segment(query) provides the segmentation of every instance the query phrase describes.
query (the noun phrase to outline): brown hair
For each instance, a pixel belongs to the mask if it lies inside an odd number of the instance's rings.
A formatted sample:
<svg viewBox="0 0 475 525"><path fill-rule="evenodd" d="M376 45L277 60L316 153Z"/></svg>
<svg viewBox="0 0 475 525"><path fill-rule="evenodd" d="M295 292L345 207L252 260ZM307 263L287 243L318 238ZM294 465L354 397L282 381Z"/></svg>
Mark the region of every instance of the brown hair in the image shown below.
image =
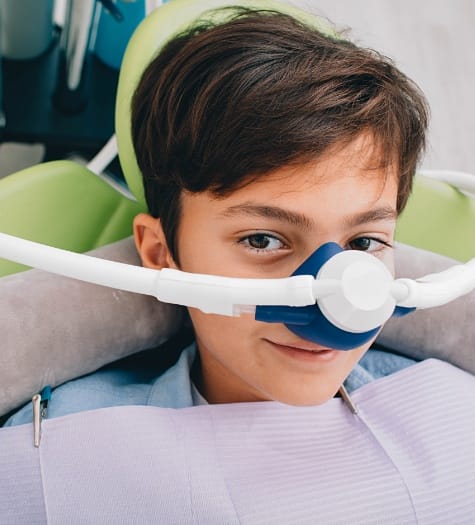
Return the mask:
<svg viewBox="0 0 475 525"><path fill-rule="evenodd" d="M160 217L171 253L177 262L176 235L180 214L180 195L183 190L194 192L210 191L218 196L222 196L278 168L293 164L301 164L314 160L331 147L348 143L363 131L370 131L376 142L384 163L396 162L399 170L398 212L404 208L411 190L413 174L424 147L428 116L425 100L418 87L394 66L390 60L371 50L361 48L348 41L327 36L289 16L276 12L239 9L227 22L214 26L203 22L171 40L146 69L133 97L132 110L132 132L137 161L143 175L146 200L152 217Z"/></svg>

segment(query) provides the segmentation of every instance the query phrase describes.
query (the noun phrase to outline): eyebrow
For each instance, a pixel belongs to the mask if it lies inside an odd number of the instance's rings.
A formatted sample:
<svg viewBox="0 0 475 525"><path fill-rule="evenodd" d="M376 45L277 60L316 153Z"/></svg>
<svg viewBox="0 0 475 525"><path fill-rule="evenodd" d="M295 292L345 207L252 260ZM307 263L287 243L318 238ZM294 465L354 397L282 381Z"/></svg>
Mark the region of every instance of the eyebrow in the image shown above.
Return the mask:
<svg viewBox="0 0 475 525"><path fill-rule="evenodd" d="M289 224L307 229L311 229L314 225L313 221L303 214L295 212L278 207L266 205L260 205L247 202L239 205L232 206L223 211L221 215L225 217L231 217L243 215L247 216L269 218L289 223Z"/></svg>
<svg viewBox="0 0 475 525"><path fill-rule="evenodd" d="M395 221L398 216L397 210L389 206L383 206L378 208L373 209L345 218L344 223L349 227L353 227L368 223L383 221Z"/></svg>
<svg viewBox="0 0 475 525"><path fill-rule="evenodd" d="M250 202L238 204L225 209L220 215L224 217L246 216L268 218L275 219L308 230L316 227L315 222L303 214L274 206L254 204ZM396 210L390 206L384 206L343 218L343 223L349 228L368 223L389 220L396 220L398 215Z"/></svg>

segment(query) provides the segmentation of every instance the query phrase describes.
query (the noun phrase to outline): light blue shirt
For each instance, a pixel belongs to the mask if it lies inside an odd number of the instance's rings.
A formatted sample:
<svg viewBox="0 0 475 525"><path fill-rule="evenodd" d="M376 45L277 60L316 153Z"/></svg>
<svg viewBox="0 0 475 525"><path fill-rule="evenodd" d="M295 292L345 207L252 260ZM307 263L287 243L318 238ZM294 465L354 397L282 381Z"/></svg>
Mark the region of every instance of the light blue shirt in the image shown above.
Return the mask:
<svg viewBox="0 0 475 525"><path fill-rule="evenodd" d="M115 406L136 405L145 405L166 408L183 408L195 405L197 397L190 376L191 369L196 355L196 346L194 342L182 351L177 362L163 373L159 374L145 367L107 368L64 384L53 391L48 407L48 418L57 417L83 411ZM375 379L391 374L416 362L411 359L376 349L370 349L352 371L345 382L346 391L351 392ZM32 422L32 407L30 402L8 419L5 426L21 425Z"/></svg>

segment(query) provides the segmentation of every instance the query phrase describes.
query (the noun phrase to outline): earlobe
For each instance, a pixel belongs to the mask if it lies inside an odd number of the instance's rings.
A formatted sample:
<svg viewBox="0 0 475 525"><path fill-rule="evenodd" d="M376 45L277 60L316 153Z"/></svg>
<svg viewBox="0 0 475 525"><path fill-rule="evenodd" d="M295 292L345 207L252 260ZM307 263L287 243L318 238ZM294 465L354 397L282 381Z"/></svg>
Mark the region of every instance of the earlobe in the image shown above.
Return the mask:
<svg viewBox="0 0 475 525"><path fill-rule="evenodd" d="M156 219L149 214L141 213L134 218L133 225L134 237L136 248L141 259L143 266L153 268L160 269L174 266L170 252L169 252L165 236L159 219Z"/></svg>

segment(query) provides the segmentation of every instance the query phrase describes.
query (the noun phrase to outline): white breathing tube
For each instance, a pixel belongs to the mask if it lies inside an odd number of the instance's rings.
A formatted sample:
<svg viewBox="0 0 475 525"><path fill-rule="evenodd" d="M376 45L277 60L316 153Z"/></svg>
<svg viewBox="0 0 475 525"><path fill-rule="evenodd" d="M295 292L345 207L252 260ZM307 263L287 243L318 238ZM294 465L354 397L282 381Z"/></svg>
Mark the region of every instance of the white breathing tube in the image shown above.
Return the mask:
<svg viewBox="0 0 475 525"><path fill-rule="evenodd" d="M383 264L374 256L358 251L345 251L331 258L322 268L317 276L301 275L275 279L247 279L188 273L172 269L157 270L115 262L52 247L0 233L0 257L50 272L100 285L153 296L165 302L198 308L204 312L232 316L253 312L254 305L272 305L305 306L328 301L334 304L337 295L352 308L364 312L375 312L390 300L394 305L413 308L427 308L445 304L475 289L475 260L455 266L443 272L426 276L416 280L402 278L395 280ZM386 321L388 317L386 313L379 313L370 324L377 326ZM336 316L341 306L333 304L331 308Z"/></svg>
<svg viewBox="0 0 475 525"><path fill-rule="evenodd" d="M439 273L431 274L416 280L406 279L398 279L398 282L408 287L409 293L406 299L398 302L398 306L415 307L421 309L444 305L454 300L475 290L475 259L463 264L457 265Z"/></svg>
<svg viewBox="0 0 475 525"><path fill-rule="evenodd" d="M2 233L0 233L0 257L50 272L92 283L132 292L150 295L164 302L199 308L206 313L216 313L224 315L239 315L239 306L250 306L255 304L302 306L314 304L318 298L339 288L339 283L334 280L316 281L311 275L306 275L277 279L251 279L233 278L201 274L195 274L172 269L157 270L106 260L51 247Z"/></svg>

